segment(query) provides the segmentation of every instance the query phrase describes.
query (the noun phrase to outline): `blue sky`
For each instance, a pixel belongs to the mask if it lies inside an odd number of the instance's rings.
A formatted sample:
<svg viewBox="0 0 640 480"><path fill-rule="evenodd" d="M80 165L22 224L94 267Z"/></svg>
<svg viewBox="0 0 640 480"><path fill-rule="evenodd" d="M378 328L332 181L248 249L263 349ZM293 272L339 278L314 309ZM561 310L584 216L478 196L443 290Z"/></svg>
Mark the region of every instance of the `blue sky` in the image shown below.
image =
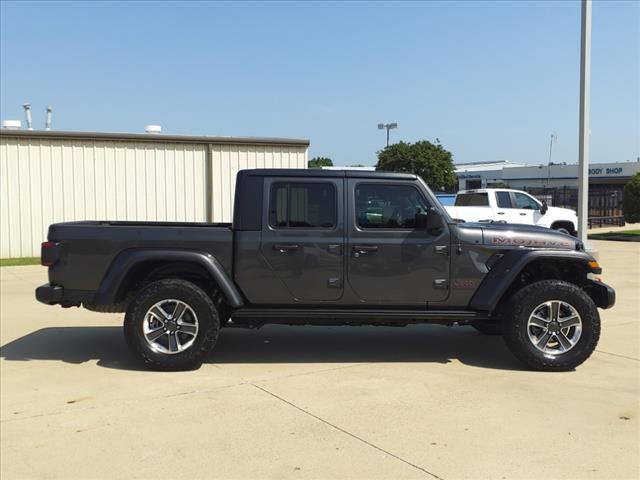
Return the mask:
<svg viewBox="0 0 640 480"><path fill-rule="evenodd" d="M37 128L43 126L45 105L53 105L55 130L141 132L145 124L161 123L165 133L243 136L278 136L311 139L310 156L330 156L336 164L375 164L377 150L384 146L384 133L376 129L378 122L399 122L399 129L392 132L392 141L440 140L458 162L509 160L516 162L547 163L550 133L558 132L552 161L577 163L580 4L576 1L356 3L308 2L267 3L113 2L2 2L0 8L0 118L23 119L22 102L31 101ZM592 105L592 162L635 160L640 154L640 1L601 1L593 6Z"/></svg>

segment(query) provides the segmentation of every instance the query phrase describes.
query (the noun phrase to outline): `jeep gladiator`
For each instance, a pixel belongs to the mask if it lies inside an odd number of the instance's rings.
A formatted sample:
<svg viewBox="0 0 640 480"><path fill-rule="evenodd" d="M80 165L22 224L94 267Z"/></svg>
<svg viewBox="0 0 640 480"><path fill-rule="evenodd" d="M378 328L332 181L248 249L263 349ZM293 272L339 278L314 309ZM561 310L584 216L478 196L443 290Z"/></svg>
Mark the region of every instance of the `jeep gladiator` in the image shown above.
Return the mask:
<svg viewBox="0 0 640 480"><path fill-rule="evenodd" d="M239 327L255 328L267 324L361 325L365 324L402 326L415 323L469 325L486 334L502 334L508 347L527 367L540 370L571 370L586 360L595 349L600 333L599 309L613 307L616 292L595 277L602 269L578 239L546 228L498 223L460 223L453 221L424 182L414 174L280 169L243 170L237 175L233 224L97 221L51 224L41 255L42 264L48 267L49 283L36 289L36 298L47 305L78 306L100 312L125 312L124 335L131 350L148 368L163 370L197 369L216 343L222 328Z"/></svg>

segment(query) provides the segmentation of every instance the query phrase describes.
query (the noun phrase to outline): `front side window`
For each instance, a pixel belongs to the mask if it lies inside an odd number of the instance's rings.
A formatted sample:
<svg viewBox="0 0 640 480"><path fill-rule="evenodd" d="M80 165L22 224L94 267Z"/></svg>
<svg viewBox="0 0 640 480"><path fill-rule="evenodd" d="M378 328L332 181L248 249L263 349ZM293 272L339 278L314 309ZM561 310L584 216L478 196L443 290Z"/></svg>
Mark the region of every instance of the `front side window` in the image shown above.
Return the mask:
<svg viewBox="0 0 640 480"><path fill-rule="evenodd" d="M357 225L361 228L412 229L416 228L416 215L421 214L427 214L429 207L425 200L417 189L411 186L404 185L362 184L355 188L355 209Z"/></svg>
<svg viewBox="0 0 640 480"><path fill-rule="evenodd" d="M509 192L503 191L498 191L500 192L496 192L496 194L497 204L499 208L511 208L511 200Z"/></svg>
<svg viewBox="0 0 640 480"><path fill-rule="evenodd" d="M463 193L456 196L455 206L489 206L488 193Z"/></svg>
<svg viewBox="0 0 640 480"><path fill-rule="evenodd" d="M520 193L514 193L514 198L515 204L514 208L523 209L532 209L534 210L539 208L539 204L533 199L527 195Z"/></svg>
<svg viewBox="0 0 640 480"><path fill-rule="evenodd" d="M307 183L287 182L273 184L270 193L270 199L269 222L272 227L279 228L335 228L337 216L336 193L334 185L330 183Z"/></svg>

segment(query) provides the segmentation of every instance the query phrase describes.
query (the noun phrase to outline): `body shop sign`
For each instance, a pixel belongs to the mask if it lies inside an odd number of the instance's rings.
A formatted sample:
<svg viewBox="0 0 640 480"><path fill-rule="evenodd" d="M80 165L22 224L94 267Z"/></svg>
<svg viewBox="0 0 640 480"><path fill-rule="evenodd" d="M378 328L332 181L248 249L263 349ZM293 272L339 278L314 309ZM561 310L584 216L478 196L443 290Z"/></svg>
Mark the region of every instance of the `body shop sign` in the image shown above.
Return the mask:
<svg viewBox="0 0 640 480"><path fill-rule="evenodd" d="M623 175L624 168L620 167L609 167L605 168L589 168L589 176L619 176Z"/></svg>

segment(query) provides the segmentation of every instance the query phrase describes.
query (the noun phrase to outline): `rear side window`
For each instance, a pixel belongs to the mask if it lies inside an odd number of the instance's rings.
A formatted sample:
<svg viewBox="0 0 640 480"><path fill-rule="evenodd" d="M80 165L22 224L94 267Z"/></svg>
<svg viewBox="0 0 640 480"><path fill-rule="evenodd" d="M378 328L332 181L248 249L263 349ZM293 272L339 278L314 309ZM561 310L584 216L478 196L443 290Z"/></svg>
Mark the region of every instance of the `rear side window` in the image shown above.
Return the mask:
<svg viewBox="0 0 640 480"><path fill-rule="evenodd" d="M334 185L330 183L308 183L287 182L272 184L270 195L269 222L272 227L279 228L335 228L337 216L336 197L336 191Z"/></svg>
<svg viewBox="0 0 640 480"><path fill-rule="evenodd" d="M460 194L456 196L455 206L489 206L488 195L487 193L466 193L464 194Z"/></svg>
<svg viewBox="0 0 640 480"><path fill-rule="evenodd" d="M496 194L497 204L499 208L512 208L510 194L511 193L502 191L500 192L496 192Z"/></svg>

